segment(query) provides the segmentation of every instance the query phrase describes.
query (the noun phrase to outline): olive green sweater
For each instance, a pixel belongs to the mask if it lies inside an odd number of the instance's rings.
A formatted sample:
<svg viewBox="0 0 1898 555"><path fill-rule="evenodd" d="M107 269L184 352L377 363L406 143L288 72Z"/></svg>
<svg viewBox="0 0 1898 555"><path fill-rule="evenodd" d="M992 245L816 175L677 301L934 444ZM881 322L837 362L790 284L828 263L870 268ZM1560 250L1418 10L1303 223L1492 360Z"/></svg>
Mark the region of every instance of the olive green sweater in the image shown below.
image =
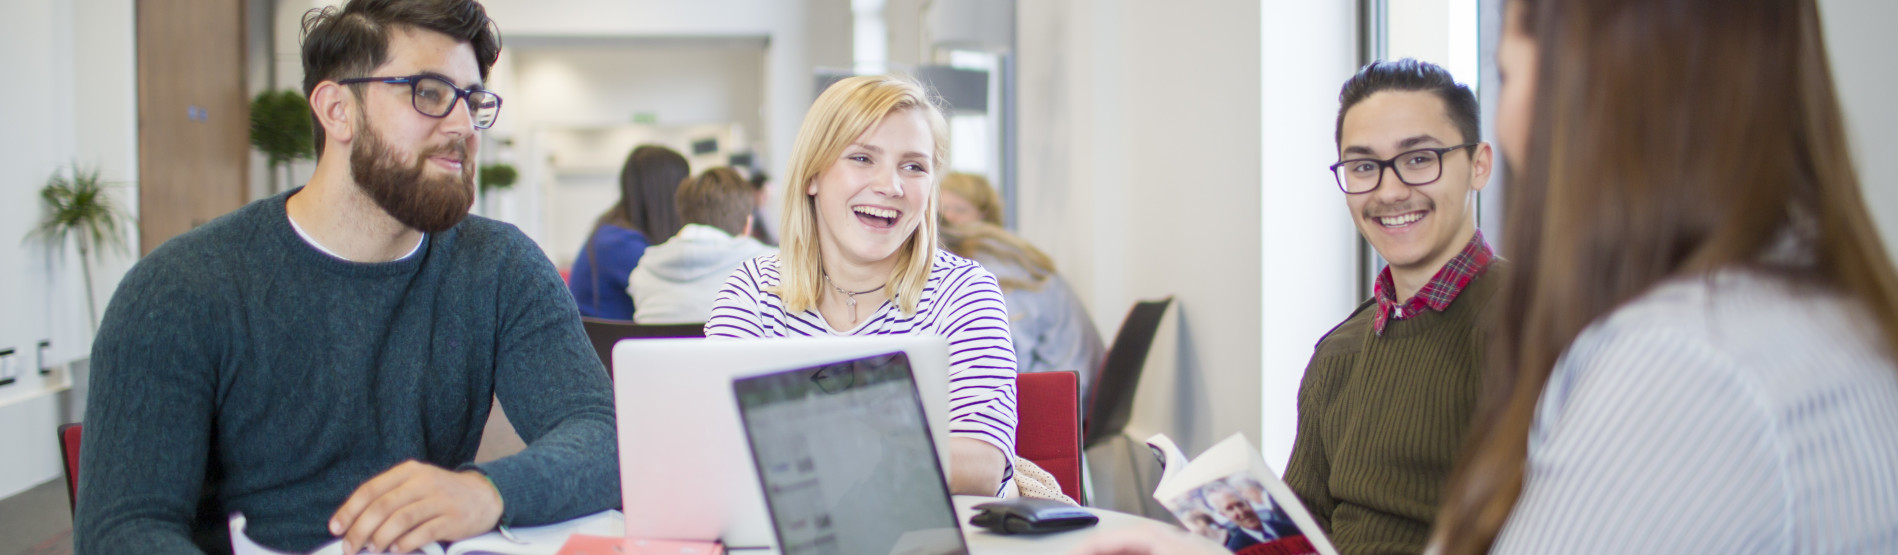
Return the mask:
<svg viewBox="0 0 1898 555"><path fill-rule="evenodd" d="M1444 312L1425 311L1410 318L1390 321L1382 335L1372 334L1373 301L1368 301L1318 343L1299 391L1298 432L1284 478L1342 554L1381 553L1419 553L1427 541L1442 489L1468 427L1479 391L1483 342L1477 318L1496 290L1498 267L1470 282Z"/></svg>

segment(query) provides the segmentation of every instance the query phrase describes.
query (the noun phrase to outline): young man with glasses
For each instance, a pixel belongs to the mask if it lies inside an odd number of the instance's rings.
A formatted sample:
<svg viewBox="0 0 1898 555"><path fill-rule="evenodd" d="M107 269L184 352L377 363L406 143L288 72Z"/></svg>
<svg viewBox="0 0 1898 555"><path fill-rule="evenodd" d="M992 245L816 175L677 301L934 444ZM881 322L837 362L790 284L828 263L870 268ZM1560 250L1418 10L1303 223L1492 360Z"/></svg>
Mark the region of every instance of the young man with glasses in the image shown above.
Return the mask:
<svg viewBox="0 0 1898 555"><path fill-rule="evenodd" d="M355 0L305 15L302 62L321 157L307 186L252 204L165 243L131 269L111 302L94 345L74 538L77 553L175 553L230 552L229 516L245 514L249 538L278 551L307 552L341 537L345 551L412 551L428 543L463 539L501 526L544 524L610 508L619 500L614 414L609 380L580 327L577 310L555 270L537 247L514 227L470 215L479 131L494 123L502 99L481 87L500 50L498 32L480 4L469 0ZM493 461L472 464L495 395L528 446L523 452Z"/></svg>
<svg viewBox="0 0 1898 555"><path fill-rule="evenodd" d="M1343 85L1336 137L1340 160L1331 168L1359 232L1388 263L1374 285L1373 296L1317 344L1300 390L1298 432L1285 478L1342 553L1415 553L1423 550L1444 483L1460 445L1478 395L1483 344L1478 315L1494 293L1496 280L1484 279L1494 256L1474 222L1475 197L1490 178L1492 151L1479 137L1477 102L1472 92L1439 66L1408 59L1368 64Z"/></svg>

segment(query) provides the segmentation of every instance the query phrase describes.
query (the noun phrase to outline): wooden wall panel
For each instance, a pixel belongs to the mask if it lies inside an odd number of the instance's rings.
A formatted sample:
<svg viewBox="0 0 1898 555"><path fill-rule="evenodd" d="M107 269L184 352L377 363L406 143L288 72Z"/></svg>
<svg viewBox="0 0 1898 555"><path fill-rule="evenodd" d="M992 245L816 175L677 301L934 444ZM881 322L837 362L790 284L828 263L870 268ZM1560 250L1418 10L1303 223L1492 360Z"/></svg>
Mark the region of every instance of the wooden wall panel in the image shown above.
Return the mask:
<svg viewBox="0 0 1898 555"><path fill-rule="evenodd" d="M241 0L139 0L137 4L137 49L139 121L139 199L141 254L148 253L166 240L238 208L247 200L249 114L245 83L245 2Z"/></svg>

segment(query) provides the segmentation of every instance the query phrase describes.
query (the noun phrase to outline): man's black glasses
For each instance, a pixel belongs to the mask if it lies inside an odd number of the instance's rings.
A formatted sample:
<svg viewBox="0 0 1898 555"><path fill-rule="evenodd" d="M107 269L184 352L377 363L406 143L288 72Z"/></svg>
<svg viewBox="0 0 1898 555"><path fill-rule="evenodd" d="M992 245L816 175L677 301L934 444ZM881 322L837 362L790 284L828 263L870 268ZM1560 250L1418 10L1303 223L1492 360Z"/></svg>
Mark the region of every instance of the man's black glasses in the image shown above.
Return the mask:
<svg viewBox="0 0 1898 555"><path fill-rule="evenodd" d="M446 117L452 110L455 103L465 98L475 127L479 129L489 129L497 119L502 100L496 93L476 88L462 89L455 87L453 83L442 77L431 75L413 75L404 77L371 77L340 80L338 84L346 85L372 82L409 85L411 89L412 105L419 113L436 118Z"/></svg>
<svg viewBox="0 0 1898 555"><path fill-rule="evenodd" d="M1441 177L1442 169L1441 159L1444 154L1456 150L1475 147L1480 143L1468 143L1460 145L1438 148L1425 148L1408 151L1386 160L1368 158L1344 160L1330 166L1339 187L1347 194L1359 194L1371 192L1379 187L1385 168L1393 168L1401 182L1410 186L1419 186L1433 183Z"/></svg>

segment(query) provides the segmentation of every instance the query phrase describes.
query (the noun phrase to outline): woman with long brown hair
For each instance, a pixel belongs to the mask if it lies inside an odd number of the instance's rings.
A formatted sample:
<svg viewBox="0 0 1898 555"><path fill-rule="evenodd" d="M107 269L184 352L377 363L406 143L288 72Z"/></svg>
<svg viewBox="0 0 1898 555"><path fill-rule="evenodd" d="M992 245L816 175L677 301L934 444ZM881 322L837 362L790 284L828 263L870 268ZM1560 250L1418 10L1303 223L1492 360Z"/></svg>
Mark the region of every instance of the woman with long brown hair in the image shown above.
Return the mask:
<svg viewBox="0 0 1898 555"><path fill-rule="evenodd" d="M674 196L679 184L690 175L688 161L676 151L660 145L641 145L631 152L623 165L620 180L621 195L618 201L600 216L572 265L569 277L569 289L575 298L582 316L616 320L632 320L635 306L627 290L630 275L649 246L667 242L683 225L674 204Z"/></svg>
<svg viewBox="0 0 1898 555"><path fill-rule="evenodd" d="M1504 76L1497 132L1512 169L1504 256L1513 261L1494 323L1485 396L1435 529L1431 551L1445 553L1723 553L1898 552L1898 372L1891 347L1898 344L1898 281L1863 204L1845 136L1814 0L1739 2L1719 0L1511 0L1498 60Z"/></svg>

